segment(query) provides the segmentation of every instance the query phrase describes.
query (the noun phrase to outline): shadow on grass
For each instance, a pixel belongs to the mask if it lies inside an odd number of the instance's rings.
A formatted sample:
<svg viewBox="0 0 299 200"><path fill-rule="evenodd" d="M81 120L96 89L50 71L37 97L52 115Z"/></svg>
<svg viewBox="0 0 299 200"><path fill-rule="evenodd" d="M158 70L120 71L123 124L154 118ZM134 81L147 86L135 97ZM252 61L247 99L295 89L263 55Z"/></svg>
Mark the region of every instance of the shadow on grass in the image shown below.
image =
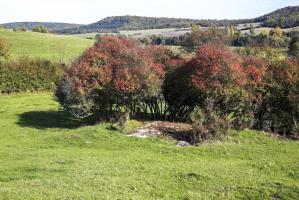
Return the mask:
<svg viewBox="0 0 299 200"><path fill-rule="evenodd" d="M194 142L193 135L191 131L178 131L170 128L162 127L158 129L164 134L162 135L170 137L178 141L185 141L191 144L195 143Z"/></svg>
<svg viewBox="0 0 299 200"><path fill-rule="evenodd" d="M30 127L38 129L55 128L59 128L72 129L77 128L83 125L83 121L76 119L69 114L69 113L61 111L31 111L33 112L28 112L20 114L19 117L18 125L19 125L23 127Z"/></svg>

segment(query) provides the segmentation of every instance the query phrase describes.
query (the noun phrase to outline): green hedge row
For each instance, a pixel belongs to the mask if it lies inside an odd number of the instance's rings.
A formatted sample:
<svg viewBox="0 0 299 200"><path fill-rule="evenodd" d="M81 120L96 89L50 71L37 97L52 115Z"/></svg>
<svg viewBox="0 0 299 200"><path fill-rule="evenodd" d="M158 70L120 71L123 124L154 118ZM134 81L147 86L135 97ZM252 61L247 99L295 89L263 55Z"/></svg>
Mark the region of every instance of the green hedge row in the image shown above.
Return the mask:
<svg viewBox="0 0 299 200"><path fill-rule="evenodd" d="M18 92L37 91L51 91L55 90L57 82L58 82L63 72L63 68L60 64L51 62L47 60L27 58L20 58L16 60L4 60L0 61L0 93L5 94Z"/></svg>

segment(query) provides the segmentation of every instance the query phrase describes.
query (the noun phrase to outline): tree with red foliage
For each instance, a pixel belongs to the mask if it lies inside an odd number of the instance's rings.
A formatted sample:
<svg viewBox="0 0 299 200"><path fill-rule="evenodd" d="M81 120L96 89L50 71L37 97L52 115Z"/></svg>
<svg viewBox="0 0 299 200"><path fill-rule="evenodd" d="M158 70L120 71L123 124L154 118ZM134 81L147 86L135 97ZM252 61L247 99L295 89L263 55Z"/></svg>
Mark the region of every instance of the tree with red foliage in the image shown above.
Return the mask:
<svg viewBox="0 0 299 200"><path fill-rule="evenodd" d="M208 44L198 49L198 50L193 59L180 67L172 73L169 76L166 80L164 88L164 93L166 100L170 106L172 115L175 118L187 119L195 106L199 105L199 106L203 107L206 98L213 98L216 104L222 108L220 110L224 113L230 108L227 104L229 98L233 96L246 82L246 76L241 65L241 58L229 50L229 48L221 44Z"/></svg>
<svg viewBox="0 0 299 200"><path fill-rule="evenodd" d="M163 47L145 46L134 40L121 37L104 36L106 37L99 37L94 46L86 50L80 58L72 64L66 73L64 80L58 89L56 96L63 106L68 108L74 103L73 107L78 108L81 100L89 99L92 114L99 113L110 113L124 109L130 109L132 114L138 114L139 112L146 113L149 108L152 113L162 115L162 110L161 101L162 95L161 91L165 76L165 70L174 59L170 52ZM68 92L73 94L71 96L79 97L77 101L65 102L65 97ZM72 88L64 89L64 85ZM71 83L68 84L64 83L67 81Z"/></svg>
<svg viewBox="0 0 299 200"><path fill-rule="evenodd" d="M228 47L220 44L209 44L197 50L196 56L193 59L187 66L193 71L191 76L193 85L200 90L204 92L209 94L213 93L217 95L221 94L227 90L234 87L238 87L244 85L246 80L245 75L241 66L241 59L235 54L230 51Z"/></svg>
<svg viewBox="0 0 299 200"><path fill-rule="evenodd" d="M257 121L256 128L295 137L299 138L299 69L299 60L293 59L286 59L278 62L276 61L270 63L266 71L266 74L264 80L265 84L264 88L264 96L262 104L256 117Z"/></svg>
<svg viewBox="0 0 299 200"><path fill-rule="evenodd" d="M254 112L249 114L253 109L253 104L258 102L259 95L256 91L262 84L265 71L265 65L264 61L254 57L243 58L234 53L227 47L221 44L208 44L198 49L197 53L192 60L178 68L167 76L164 87L164 95L166 100L169 105L169 111L173 119L179 118L184 120L188 119L189 115L195 106L205 107L204 102L208 99L212 99L214 103L214 107L220 115L224 116L230 113L234 113L235 121L236 126L242 127L248 119L243 118L253 118Z"/></svg>

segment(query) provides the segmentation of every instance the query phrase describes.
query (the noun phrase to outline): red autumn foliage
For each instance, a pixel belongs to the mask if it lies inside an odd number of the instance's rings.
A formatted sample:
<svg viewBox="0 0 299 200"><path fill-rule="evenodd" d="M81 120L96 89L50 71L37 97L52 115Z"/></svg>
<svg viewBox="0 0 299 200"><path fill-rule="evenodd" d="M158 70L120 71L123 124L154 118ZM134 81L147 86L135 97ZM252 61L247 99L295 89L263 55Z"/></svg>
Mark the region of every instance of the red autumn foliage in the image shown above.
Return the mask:
<svg viewBox="0 0 299 200"><path fill-rule="evenodd" d="M257 57L251 56L243 58L242 66L244 71L246 75L247 80L247 84L250 86L257 86L262 84L263 80L263 76L265 75L266 65L265 61Z"/></svg>
<svg viewBox="0 0 299 200"><path fill-rule="evenodd" d="M145 47L139 44L138 42L130 39L118 37L106 36L104 37L99 37L97 43L92 47L86 50L82 56L75 62L72 65L68 71L68 75L73 78L75 87L78 92L83 93L92 89L100 89L108 85L117 91L125 93L130 93L135 92L146 84L151 84L147 86L154 84L162 84L164 78L165 70L164 63L168 63L170 57L166 54L168 53L165 48L149 46Z"/></svg>
<svg viewBox="0 0 299 200"><path fill-rule="evenodd" d="M284 86L295 86L297 82L298 85L299 77L299 60L293 59L287 59L280 62L275 63L271 63L268 69L267 70L267 75L268 81L270 85L275 82L275 83L280 84Z"/></svg>
<svg viewBox="0 0 299 200"><path fill-rule="evenodd" d="M246 80L244 72L241 65L241 59L235 54L230 51L228 47L220 44L209 44L197 50L196 55L187 67L191 68L193 72L191 76L192 82L196 88L208 93L213 92L220 93L225 90L232 87L236 87L244 85Z"/></svg>

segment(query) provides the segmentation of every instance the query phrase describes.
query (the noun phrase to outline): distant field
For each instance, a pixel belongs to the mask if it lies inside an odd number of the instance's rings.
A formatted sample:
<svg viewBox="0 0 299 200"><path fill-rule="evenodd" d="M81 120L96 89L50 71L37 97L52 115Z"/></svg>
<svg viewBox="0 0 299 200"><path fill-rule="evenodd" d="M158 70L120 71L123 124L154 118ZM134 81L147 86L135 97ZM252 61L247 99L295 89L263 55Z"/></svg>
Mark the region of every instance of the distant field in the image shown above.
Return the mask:
<svg viewBox="0 0 299 200"><path fill-rule="evenodd" d="M259 28L255 28L255 33L258 34L262 32L263 31L270 31L274 28L265 27L261 27ZM283 28L284 32L299 31L299 27L296 27L292 28L284 29ZM251 30L245 30L241 32L247 33L251 32L249 31Z"/></svg>
<svg viewBox="0 0 299 200"><path fill-rule="evenodd" d="M168 37L175 36L179 36L191 31L190 29L186 28L181 29L171 28L168 28L164 29L157 29L139 30L135 30L121 31L118 33L101 33L101 35L107 35L105 34L112 35L124 35L130 37L136 38L140 38L153 35L157 35L170 36ZM73 36L76 36L86 38L93 38L99 33L88 33L86 34L77 34Z"/></svg>
<svg viewBox="0 0 299 200"><path fill-rule="evenodd" d="M239 24L235 27L239 30L249 28L251 24L254 28L256 28L262 24L260 23L246 23L244 24Z"/></svg>
<svg viewBox="0 0 299 200"><path fill-rule="evenodd" d="M57 35L51 34L45 34L30 32L14 32L10 30L6 29L0 29L0 36L7 40L8 44L10 48L11 57L13 58L25 56L36 57L44 58L57 61L61 60L64 62L68 62L73 59L80 55L88 46L92 45L93 41L85 38L80 38L72 36Z"/></svg>
<svg viewBox="0 0 299 200"><path fill-rule="evenodd" d="M141 38L150 36L155 35L161 35L167 37L181 36L191 31L191 29L189 28L175 29L177 28L167 28L165 29L157 29L139 30L135 30L121 31L118 33L102 33L99 35L122 35L134 38ZM274 28L262 27L257 27L261 24L259 23L253 23L251 24L255 27L255 31L257 35L263 31L269 31L273 29ZM79 37L89 39L93 39L99 33L86 33L84 34L78 34L72 35ZM250 24L238 24L237 29L242 31L244 33L249 33L249 30ZM295 28L284 29L285 32L288 32L298 30L299 32L299 27L293 27ZM207 29L206 27L202 27L201 29ZM248 28L248 30L243 30L241 29L245 29ZM225 27L221 27L219 28L223 28Z"/></svg>

